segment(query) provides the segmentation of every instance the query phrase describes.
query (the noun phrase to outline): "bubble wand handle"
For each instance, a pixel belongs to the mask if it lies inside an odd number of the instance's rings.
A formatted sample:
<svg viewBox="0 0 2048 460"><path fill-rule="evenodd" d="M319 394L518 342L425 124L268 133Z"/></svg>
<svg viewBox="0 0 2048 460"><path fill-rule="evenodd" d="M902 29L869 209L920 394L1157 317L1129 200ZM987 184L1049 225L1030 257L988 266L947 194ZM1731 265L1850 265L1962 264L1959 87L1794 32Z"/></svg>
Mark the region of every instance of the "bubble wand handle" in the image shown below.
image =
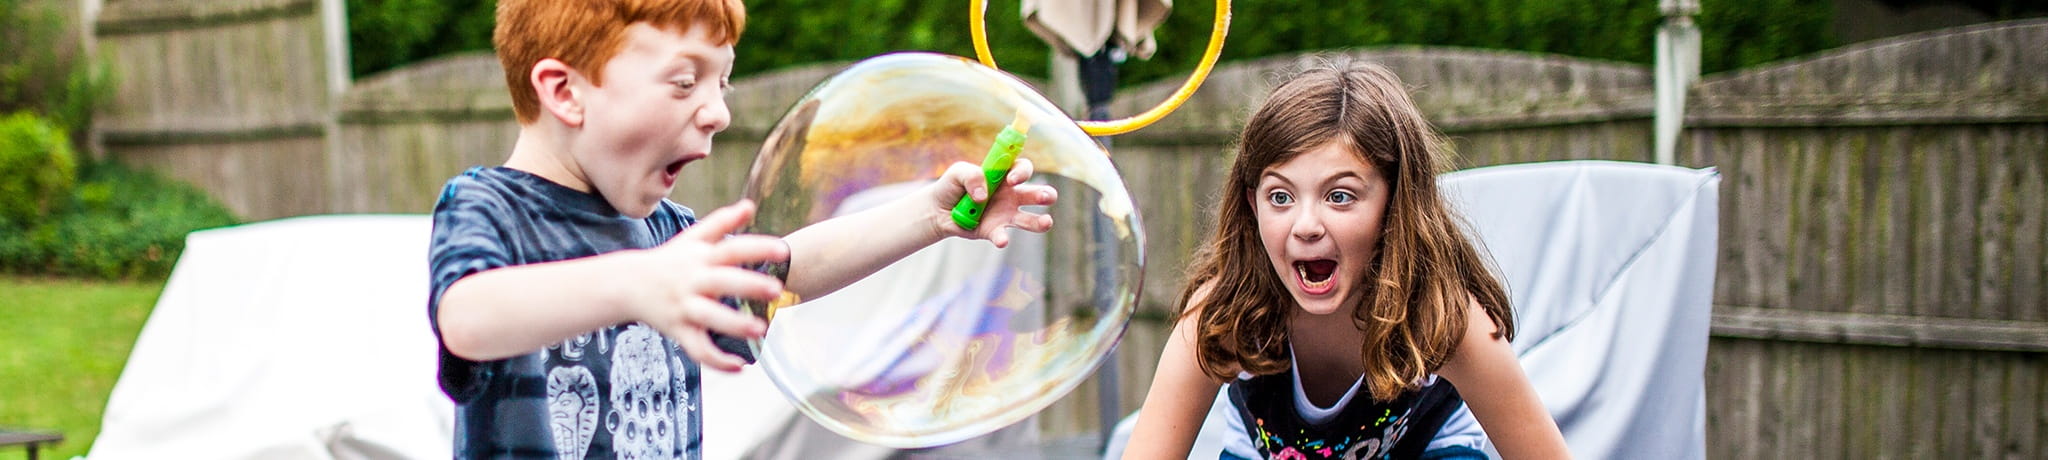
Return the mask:
<svg viewBox="0 0 2048 460"><path fill-rule="evenodd" d="M981 163L988 192L988 200L993 201L996 191L1010 171L1016 158L1021 151L1029 127L1025 117L1020 113L1012 123L999 132L993 144ZM978 228L986 208L986 202L975 202L971 194L963 194L950 213L954 223L965 230L973 231Z"/></svg>

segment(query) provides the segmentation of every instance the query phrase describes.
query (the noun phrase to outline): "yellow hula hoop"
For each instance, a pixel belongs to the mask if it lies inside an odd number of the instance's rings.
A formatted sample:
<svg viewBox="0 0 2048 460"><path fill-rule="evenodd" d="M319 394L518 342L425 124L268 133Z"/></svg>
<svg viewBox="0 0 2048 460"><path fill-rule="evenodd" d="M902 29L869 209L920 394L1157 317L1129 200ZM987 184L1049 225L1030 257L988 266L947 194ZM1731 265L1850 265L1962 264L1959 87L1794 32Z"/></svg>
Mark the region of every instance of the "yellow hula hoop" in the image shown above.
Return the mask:
<svg viewBox="0 0 2048 460"><path fill-rule="evenodd" d="M1131 132L1154 123L1183 104L1203 82L1219 57L1230 20L1230 0L1215 0L1216 15L1207 47L1201 60L1191 77L1166 100L1144 112L1124 119L1104 121L1077 121L1078 125L1090 136L1107 136ZM983 64L992 68L998 68L988 48L985 26L985 16L986 0L970 0L970 25L972 42L978 60Z"/></svg>

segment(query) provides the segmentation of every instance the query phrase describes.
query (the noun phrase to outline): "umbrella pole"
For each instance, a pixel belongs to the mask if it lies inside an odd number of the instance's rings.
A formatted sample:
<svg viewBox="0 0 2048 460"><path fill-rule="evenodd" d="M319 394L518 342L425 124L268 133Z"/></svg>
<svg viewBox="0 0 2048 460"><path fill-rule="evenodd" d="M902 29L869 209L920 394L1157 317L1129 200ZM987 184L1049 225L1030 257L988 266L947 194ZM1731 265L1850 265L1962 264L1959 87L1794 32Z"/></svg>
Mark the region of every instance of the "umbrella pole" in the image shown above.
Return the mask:
<svg viewBox="0 0 2048 460"><path fill-rule="evenodd" d="M1093 55L1080 58L1077 70L1087 108L1087 119L1095 121L1111 120L1110 104L1116 87L1117 65L1122 53L1113 40ZM1118 365L1119 346L1112 349L1104 365L1098 369L1098 441L1095 450L1100 451L1106 447L1122 414L1120 403L1121 386ZM1113 266L1118 255L1114 246L1104 246L1093 253L1096 259L1094 277L1096 281L1092 294L1093 305L1102 306L1114 305L1115 288L1101 280L1114 279ZM1095 241L1115 240L1115 231L1110 222L1099 217L1091 220L1091 231ZM1111 135L1094 137L1107 151L1112 145Z"/></svg>

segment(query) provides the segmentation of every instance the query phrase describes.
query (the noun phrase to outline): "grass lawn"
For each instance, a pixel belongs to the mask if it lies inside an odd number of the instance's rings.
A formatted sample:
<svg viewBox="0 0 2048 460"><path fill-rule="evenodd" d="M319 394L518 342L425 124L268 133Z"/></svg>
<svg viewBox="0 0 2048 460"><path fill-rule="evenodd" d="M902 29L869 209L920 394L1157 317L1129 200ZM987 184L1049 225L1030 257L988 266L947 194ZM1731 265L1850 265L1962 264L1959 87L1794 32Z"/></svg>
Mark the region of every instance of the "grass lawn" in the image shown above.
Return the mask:
<svg viewBox="0 0 2048 460"><path fill-rule="evenodd" d="M110 393L163 286L163 281L113 282L0 276L0 427L57 430L67 439L41 451L41 458L62 460L86 454L99 430L102 413ZM24 448L0 448L0 460L26 458Z"/></svg>

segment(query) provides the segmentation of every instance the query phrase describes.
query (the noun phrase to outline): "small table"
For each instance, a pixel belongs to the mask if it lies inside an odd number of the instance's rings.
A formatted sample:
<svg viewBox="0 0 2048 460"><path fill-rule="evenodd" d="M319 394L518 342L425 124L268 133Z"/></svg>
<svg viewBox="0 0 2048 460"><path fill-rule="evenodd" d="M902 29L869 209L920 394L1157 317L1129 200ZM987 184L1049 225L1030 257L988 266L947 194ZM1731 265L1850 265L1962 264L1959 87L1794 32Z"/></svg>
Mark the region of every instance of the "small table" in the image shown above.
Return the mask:
<svg viewBox="0 0 2048 460"><path fill-rule="evenodd" d="M0 429L0 447L20 445L26 446L28 460L39 460L39 448L44 444L53 444L63 440L63 435L52 432L20 431Z"/></svg>

